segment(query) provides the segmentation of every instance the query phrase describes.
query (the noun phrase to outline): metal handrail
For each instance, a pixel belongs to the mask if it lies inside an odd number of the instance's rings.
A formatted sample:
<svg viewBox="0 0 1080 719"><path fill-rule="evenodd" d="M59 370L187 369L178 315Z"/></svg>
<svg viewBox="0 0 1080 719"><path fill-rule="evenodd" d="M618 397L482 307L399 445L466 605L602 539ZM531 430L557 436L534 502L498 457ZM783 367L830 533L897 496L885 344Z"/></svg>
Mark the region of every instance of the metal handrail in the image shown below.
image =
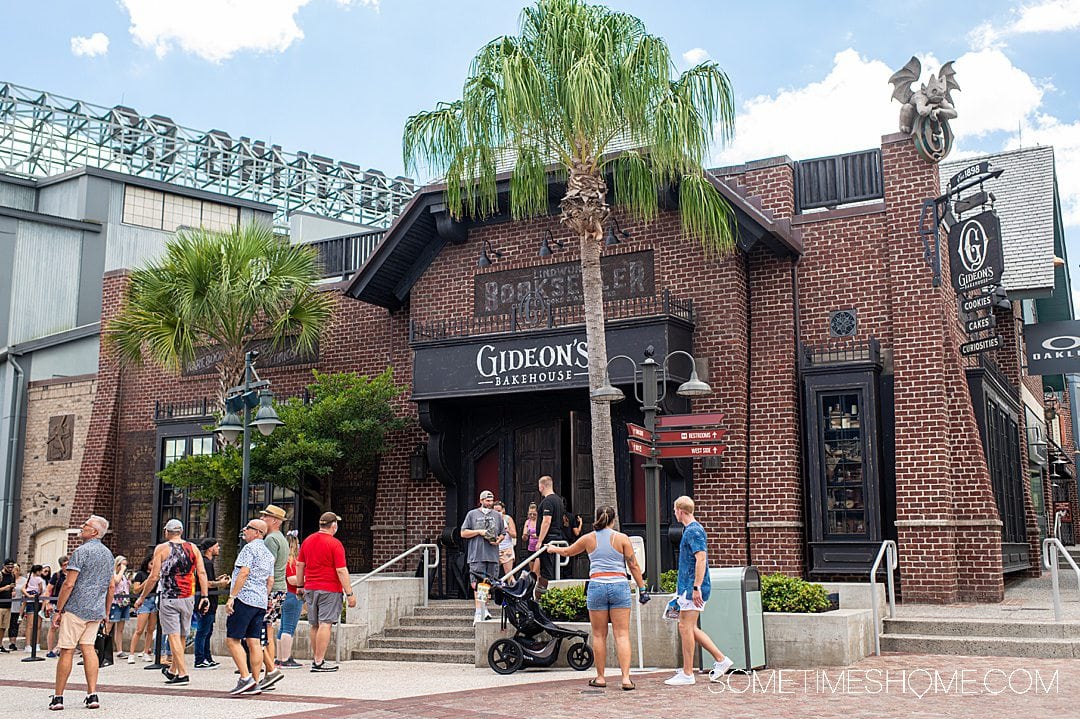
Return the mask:
<svg viewBox="0 0 1080 719"><path fill-rule="evenodd" d="M499 580L504 582L511 578L521 569L546 552L546 546L551 545L561 546L565 547L570 545L566 541L560 540L554 540L543 545L511 569ZM569 564L570 557L558 556L558 560L556 563L556 574L555 581L561 580L561 567Z"/></svg>
<svg viewBox="0 0 1080 719"><path fill-rule="evenodd" d="M1061 539L1060 533L1060 529L1063 518L1067 513L1065 510L1060 510L1055 513L1053 532L1053 537L1059 540Z"/></svg>
<svg viewBox="0 0 1080 719"><path fill-rule="evenodd" d="M895 617L895 594L893 572L898 567L897 546L894 540L884 540L872 565L870 572L870 586L875 655L880 657L880 646L879 613L877 599L876 578L878 569L884 557L886 560L888 615L890 619Z"/></svg>
<svg viewBox="0 0 1080 719"><path fill-rule="evenodd" d="M1059 582L1058 552L1062 555L1070 565L1077 577L1078 589L1080 589L1080 569L1070 555L1061 541L1055 537L1049 537L1043 540L1042 554L1043 566L1051 571L1051 575L1055 618L1057 622L1062 621L1062 615Z"/></svg>
<svg viewBox="0 0 1080 719"><path fill-rule="evenodd" d="M359 585L394 564L417 551L422 550L424 554L423 569L423 583L422 594L424 607L428 607L429 595L429 571L435 569L441 564L440 550L438 545L433 543L422 543L416 545L386 562L382 565L350 583L350 587L354 590ZM341 622L335 625L336 660L340 663L341 651L340 632ZM429 551L434 549L434 561L429 563Z"/></svg>

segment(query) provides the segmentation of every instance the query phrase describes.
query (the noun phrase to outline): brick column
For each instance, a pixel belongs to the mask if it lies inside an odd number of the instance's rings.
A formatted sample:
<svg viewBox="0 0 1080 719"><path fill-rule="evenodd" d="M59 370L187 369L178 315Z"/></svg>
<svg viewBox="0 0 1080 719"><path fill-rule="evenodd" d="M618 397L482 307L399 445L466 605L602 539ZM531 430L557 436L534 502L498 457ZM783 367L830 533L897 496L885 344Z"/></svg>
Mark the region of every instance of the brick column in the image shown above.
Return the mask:
<svg viewBox="0 0 1080 719"><path fill-rule="evenodd" d="M921 200L939 195L938 167L920 158L908 136L894 135L883 138L882 152L888 235L880 240L886 242L893 335L893 359L895 386L896 474L897 531L903 594L907 601L952 602L963 599L999 600L1003 594L1000 548L1000 525L957 343L960 334L954 295L949 284L947 247L942 241L942 287L931 287L931 271L923 258L923 246L917 232Z"/></svg>
<svg viewBox="0 0 1080 719"><path fill-rule="evenodd" d="M114 524L119 518L114 515L113 495L119 434L121 367L113 352L107 349L104 338L108 323L119 311L128 283L128 273L124 270L106 273L103 282L101 333L102 338L97 379L97 387L78 480L72 505L70 525L72 529L79 528L89 514L99 514ZM69 551L80 543L77 534L69 534Z"/></svg>

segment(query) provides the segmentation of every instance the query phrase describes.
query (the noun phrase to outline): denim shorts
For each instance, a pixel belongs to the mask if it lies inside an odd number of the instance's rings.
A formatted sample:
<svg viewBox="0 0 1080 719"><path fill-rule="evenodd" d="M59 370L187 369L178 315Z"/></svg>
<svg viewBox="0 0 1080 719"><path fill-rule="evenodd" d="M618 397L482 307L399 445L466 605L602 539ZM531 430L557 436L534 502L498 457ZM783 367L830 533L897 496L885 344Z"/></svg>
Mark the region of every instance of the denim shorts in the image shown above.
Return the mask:
<svg viewBox="0 0 1080 719"><path fill-rule="evenodd" d="M157 611L157 594L150 594L145 599L137 611L137 615L149 614Z"/></svg>
<svg viewBox="0 0 1080 719"><path fill-rule="evenodd" d="M130 618L130 606L123 606L123 607L113 604L110 609L109 620L111 622L125 621Z"/></svg>
<svg viewBox="0 0 1080 719"><path fill-rule="evenodd" d="M281 621L277 636L279 640L283 634L295 635L296 629L302 609L303 604L296 594L291 592L286 594L281 610Z"/></svg>
<svg viewBox="0 0 1080 719"><path fill-rule="evenodd" d="M629 582L621 580L617 582L607 582L603 583L594 581L589 582L587 594L587 609L593 611L602 611L613 609L629 608L631 604L631 598Z"/></svg>

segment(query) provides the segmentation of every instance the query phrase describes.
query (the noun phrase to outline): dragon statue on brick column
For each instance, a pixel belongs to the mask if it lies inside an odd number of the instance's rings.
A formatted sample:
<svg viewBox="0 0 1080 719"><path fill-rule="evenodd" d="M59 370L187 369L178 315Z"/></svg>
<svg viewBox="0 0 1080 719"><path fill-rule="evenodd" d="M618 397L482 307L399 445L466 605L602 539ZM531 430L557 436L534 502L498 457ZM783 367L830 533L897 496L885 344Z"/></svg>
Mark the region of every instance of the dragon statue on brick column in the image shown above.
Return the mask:
<svg viewBox="0 0 1080 719"><path fill-rule="evenodd" d="M918 82L922 71L921 64L917 57L912 57L904 66L890 77L889 82L894 85L892 98L902 104L899 123L900 131L912 135L918 153L929 162L939 162L947 156L953 145L953 134L949 126L949 121L958 115L953 104L952 91L961 89L956 81L952 61L945 63L936 75L931 74L928 81L916 90L912 86Z"/></svg>

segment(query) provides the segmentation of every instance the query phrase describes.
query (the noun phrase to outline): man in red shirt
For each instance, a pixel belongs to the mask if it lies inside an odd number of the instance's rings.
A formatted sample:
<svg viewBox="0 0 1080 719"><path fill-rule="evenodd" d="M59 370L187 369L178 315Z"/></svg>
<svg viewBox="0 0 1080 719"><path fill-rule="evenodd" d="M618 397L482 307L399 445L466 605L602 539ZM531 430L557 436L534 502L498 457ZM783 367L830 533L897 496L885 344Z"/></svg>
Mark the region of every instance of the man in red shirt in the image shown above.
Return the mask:
<svg viewBox="0 0 1080 719"><path fill-rule="evenodd" d="M308 606L308 620L311 630L311 641L313 649L312 672L335 672L338 667L325 661L325 654L329 643L332 626L340 620L343 592L351 609L357 605L346 564L344 546L335 537L341 517L332 512L326 512L320 516L318 532L306 538L302 544L296 562L296 587L305 589L305 600Z"/></svg>

